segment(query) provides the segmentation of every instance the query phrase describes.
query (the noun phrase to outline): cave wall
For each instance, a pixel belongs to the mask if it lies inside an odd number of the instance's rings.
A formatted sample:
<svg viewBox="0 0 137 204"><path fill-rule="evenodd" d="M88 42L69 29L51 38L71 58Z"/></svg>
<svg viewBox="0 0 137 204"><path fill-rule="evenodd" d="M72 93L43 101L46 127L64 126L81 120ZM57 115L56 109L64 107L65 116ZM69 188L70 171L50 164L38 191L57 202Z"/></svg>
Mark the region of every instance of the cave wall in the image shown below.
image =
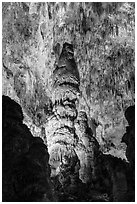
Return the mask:
<svg viewBox="0 0 137 204"><path fill-rule="evenodd" d="M28 127L23 124L23 114L21 106L13 100L6 96L2 96L2 117L3 121L2 126L2 202L32 202L36 201L42 202L55 201L55 199L53 191L53 187L51 181L50 176L49 155L47 147L44 142L40 137L33 137Z"/></svg>
<svg viewBox="0 0 137 204"><path fill-rule="evenodd" d="M52 76L62 50L63 44L66 42L73 44L74 48L74 56L80 75L80 95L78 111L84 109L89 119L89 125L93 128L96 130L96 137L102 146L103 151L120 157L125 158L124 152L126 147L124 143L121 143L121 138L126 130L127 121L124 116L124 112L128 106L135 104L135 72L134 68L135 22L134 16L135 12L135 4L126 2L112 2L108 3L102 2L79 2L81 3L65 2L28 3L22 2L4 2L2 5L2 23L3 28L2 33L3 37L2 42L2 60L3 64L2 75L2 85L3 94L9 96L21 105L25 116L24 121L32 131L33 135L45 137L45 127L44 125L52 114L53 109L52 104ZM94 128L93 120L99 125Z"/></svg>

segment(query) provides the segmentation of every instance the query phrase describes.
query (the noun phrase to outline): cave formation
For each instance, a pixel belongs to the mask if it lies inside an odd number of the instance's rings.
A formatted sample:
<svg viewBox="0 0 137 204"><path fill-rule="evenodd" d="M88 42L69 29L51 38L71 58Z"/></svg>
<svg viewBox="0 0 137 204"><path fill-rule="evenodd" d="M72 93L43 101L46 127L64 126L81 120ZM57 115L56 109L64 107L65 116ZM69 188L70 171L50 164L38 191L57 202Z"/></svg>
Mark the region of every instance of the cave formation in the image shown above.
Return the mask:
<svg viewBox="0 0 137 204"><path fill-rule="evenodd" d="M56 3L52 2L40 3L27 3L23 2L9 3L4 2L2 6L3 22L3 59L2 81L3 85L2 108L2 200L8 202L49 202L53 201L62 202L135 202L135 85L134 54L134 3L98 2L82 2L78 3L66 2Z"/></svg>
<svg viewBox="0 0 137 204"><path fill-rule="evenodd" d="M2 96L2 120L3 118L2 127L2 182L2 198L4 202L31 202L38 201L45 202L52 201L53 198L50 177L50 168L48 163L49 157L48 151L46 146L41 138L37 137L33 137L30 131L27 126L23 122L23 113L21 108L19 104L12 100L7 96Z"/></svg>

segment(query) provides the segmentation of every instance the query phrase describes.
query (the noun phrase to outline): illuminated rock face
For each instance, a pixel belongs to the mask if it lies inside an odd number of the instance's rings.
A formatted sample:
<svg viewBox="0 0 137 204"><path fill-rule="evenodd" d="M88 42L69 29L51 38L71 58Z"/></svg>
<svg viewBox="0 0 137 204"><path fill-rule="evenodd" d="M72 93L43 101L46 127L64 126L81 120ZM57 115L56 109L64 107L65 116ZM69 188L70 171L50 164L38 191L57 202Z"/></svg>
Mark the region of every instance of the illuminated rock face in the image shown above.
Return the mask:
<svg viewBox="0 0 137 204"><path fill-rule="evenodd" d="M135 60L134 52L135 46L134 47L135 39L134 31L135 25L135 4L132 2L107 2L98 3L90 2L47 2L43 3L37 2L32 2L28 3L22 2L11 2L9 3L3 2L2 6L3 20L2 38L3 42L3 81L3 94L12 98L19 102L27 114L32 120L33 126L37 127L41 125L44 126L49 107L46 95L50 98L52 94L51 89L51 77L56 59L56 53L60 56L60 49L64 42L72 42L75 48L75 58L80 75L81 81L81 87L82 96L79 102L80 108L85 110L89 117L97 119L101 124L97 129L97 138L105 137L104 139L115 142L116 146L119 144L124 133L126 124L124 117L124 112L127 107L135 103L135 68L134 64ZM115 149L109 153L117 156L121 151ZM100 139L99 143L102 145L103 141ZM32 131L36 135L38 131ZM29 123L27 118L26 124ZM108 151L106 147L105 151Z"/></svg>
<svg viewBox="0 0 137 204"><path fill-rule="evenodd" d="M67 166L75 165L80 167L76 169L78 174L79 171L79 177L83 183L92 182L92 178L94 175L94 169L95 167L97 154L99 153L99 147L98 143L94 137L92 131L88 125L88 119L85 111L81 111L77 112L77 107L79 91L80 80L78 70L74 59L73 52L73 48L71 44L65 43L63 46L62 52L59 58L58 64L56 68L53 73L53 92L52 97L54 114L50 117L46 128L47 142L50 155L50 162L52 170L52 176L56 175L57 173L62 172L64 157L67 158ZM68 170L63 167L64 172ZM73 159L75 162L73 163Z"/></svg>
<svg viewBox="0 0 137 204"><path fill-rule="evenodd" d="M99 145L95 137L93 137L93 133L91 129L89 128L88 123L88 119L86 114L84 111L80 111L78 114L77 120L75 124L76 132L76 133L78 136L79 140L76 147L76 152L80 160L80 167L81 165L80 172L80 176L81 180L85 183L89 182L92 183L92 180L95 175L94 176L95 167L97 164L97 160L96 162L99 152Z"/></svg>
<svg viewBox="0 0 137 204"><path fill-rule="evenodd" d="M79 74L74 58L73 47L71 44L65 43L64 43L61 55L60 55L57 67L56 68L53 72L53 89L52 100L56 108L56 104L57 102L62 100L64 102L67 107L67 103L75 107L75 102L78 98L80 81Z"/></svg>
<svg viewBox="0 0 137 204"><path fill-rule="evenodd" d="M47 142L50 155L50 163L53 171L51 172L56 174L56 170L62 163L64 156L68 158L67 162L72 160L70 158L78 158L75 151L75 148L78 141L78 138L75 132L74 121L77 117L77 113L76 104L78 100L80 79L79 78L79 73L74 59L73 46L68 43L64 43L63 47L62 52L59 58L58 64L53 73L53 91L52 95L53 109L54 114L50 118L46 128Z"/></svg>

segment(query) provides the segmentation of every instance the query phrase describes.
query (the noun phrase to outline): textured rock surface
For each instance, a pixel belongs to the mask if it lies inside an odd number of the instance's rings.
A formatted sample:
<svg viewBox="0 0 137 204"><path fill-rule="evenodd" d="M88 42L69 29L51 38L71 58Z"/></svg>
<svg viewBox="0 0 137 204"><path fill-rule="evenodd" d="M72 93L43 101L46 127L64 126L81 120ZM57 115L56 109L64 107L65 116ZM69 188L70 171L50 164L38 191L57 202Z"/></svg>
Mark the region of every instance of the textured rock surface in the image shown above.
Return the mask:
<svg viewBox="0 0 137 204"><path fill-rule="evenodd" d="M127 174L126 176L127 170L127 163L119 158L114 157L110 155L101 155L99 160L98 161L97 172L95 173L96 177L96 178L94 182L95 188L96 188L101 191L106 192L109 196L109 201L117 202L126 201L131 201L128 197L128 191ZM99 173L99 177L98 175Z"/></svg>
<svg viewBox="0 0 137 204"><path fill-rule="evenodd" d="M126 127L126 132L121 140L127 144L126 154L127 158L133 168L135 165L135 106L131 106L127 108L125 112L125 116L128 122L129 126Z"/></svg>
<svg viewBox="0 0 137 204"><path fill-rule="evenodd" d="M80 176L81 180L85 183L92 183L92 180L94 176L94 172L97 161L96 160L100 152L99 147L99 145L96 139L93 135L93 133L91 129L89 128L88 123L88 119L86 113L82 111L81 110L78 114L77 121L75 122L76 134L77 134L79 139L76 148L76 152L79 158L80 162L80 167L81 165L80 172Z"/></svg>
<svg viewBox="0 0 137 204"><path fill-rule="evenodd" d="M76 64L74 58L74 53L72 44L64 43L63 47L57 66L54 71L53 74L53 91L52 95L53 109L54 114L52 119L49 120L48 127L46 128L47 142L50 155L50 162L51 166L55 168L59 167L61 162L62 162L64 156L68 157L69 160L73 159L73 157L78 159L76 156L75 147L77 143L78 138L75 132L74 121L75 120L77 116L76 101L78 101L79 87L79 81L80 83L79 75ZM54 163L57 164L58 161L58 166L55 166ZM52 125L54 124L54 121L56 125Z"/></svg>
<svg viewBox="0 0 137 204"><path fill-rule="evenodd" d="M90 156L90 162L95 164L93 151L85 152L85 146L88 145L93 148L94 141L90 142L89 136L93 135L99 143L101 151L129 161L127 177L134 174L131 167L134 162L134 156L130 154L130 149L135 146L128 140L130 134L134 142L134 132L131 124L126 128L128 124L128 119L124 114L127 107L135 105L135 45L135 3L127 2L81 2L77 3L73 2L32 2L28 3L24 2L6 2L2 4L3 36L2 57L3 67L2 72L3 94L8 96L13 99L21 105L24 116L23 122L28 126L32 134L36 137L42 137L50 150L50 142L53 149L53 156L55 167L54 171L60 164L62 149L59 154L60 143L57 145L61 134L66 136L61 140L67 142L62 144L65 152L76 157L75 151L68 151L72 145L77 150L78 157L81 158L80 165L82 165L79 172L84 182L89 179L83 178L81 173L85 171L83 166L87 163ZM104 184L105 180L103 174L98 185L96 174L92 175L93 185L97 191L95 192L90 185L84 189L83 194L79 190L79 195L82 195L84 201L108 201L110 200L100 188L100 186L105 186L107 190L111 187L112 192L107 192L107 195L116 191L116 200L121 200L115 189L118 180L122 177L124 178L123 167L113 168L116 170L111 172L111 167L115 162L110 155L110 172L108 184ZM84 122L84 128L80 133L77 115L82 109L86 113L88 120L88 124ZM60 198L61 201L78 201L83 200L77 197L66 194L65 198ZM62 52L63 46L65 42L73 45L74 51L74 59L72 59L72 48L66 46L66 51ZM134 192L133 184L134 176L127 183ZM104 166L105 170L99 170L97 165L97 171L106 172L109 165ZM85 126L93 132L87 135ZM79 133L75 134L74 123L76 129ZM52 137L56 131L56 139ZM121 140L125 132L125 139ZM65 148L66 144L69 144L69 148ZM79 98L79 104L75 99ZM114 173L116 179L112 179ZM130 202L134 196L131 195ZM106 162L101 158L101 162ZM83 140L80 138L84 135ZM107 159L109 155L105 155ZM85 164L81 162L85 160ZM59 100L62 98L63 102Z"/></svg>
<svg viewBox="0 0 137 204"><path fill-rule="evenodd" d="M16 202L16 201L20 202L47 201L53 201L52 187L51 184L49 163L48 165L49 155L46 146L41 138L37 137L33 137L26 125L23 124L23 115L22 110L19 104L18 104L13 100L6 96L3 96L2 99L2 118L3 120L2 135L2 193L3 201L10 202Z"/></svg>
<svg viewBox="0 0 137 204"><path fill-rule="evenodd" d="M126 132L121 140L127 144L126 155L129 162L127 172L127 173L128 191L130 200L134 201L135 199L135 106L131 106L127 108L125 112L125 116L128 122L129 126L126 127Z"/></svg>
<svg viewBox="0 0 137 204"><path fill-rule="evenodd" d="M110 154L121 156L123 148L125 153L125 146L120 144L121 138L123 136L127 122L124 116L124 112L127 107L134 104L135 82L134 67L134 29L135 25L134 16L134 3L124 3L112 2L108 3L102 2L84 2L76 3L68 2L56 3L52 2L44 3L18 3L4 3L3 4L3 94L7 95L16 100L23 107L23 111L32 119L31 126L35 127L40 136L40 134L48 112L52 112L49 98L52 94L52 75L61 52L64 43L68 42L74 45L75 50L74 54L80 76L80 87L81 93L80 104L80 108L85 110L90 120L91 117L101 124L96 128L96 135L99 142L103 143L102 138L105 138L103 147L106 152L109 145ZM111 147L112 142L115 147Z"/></svg>

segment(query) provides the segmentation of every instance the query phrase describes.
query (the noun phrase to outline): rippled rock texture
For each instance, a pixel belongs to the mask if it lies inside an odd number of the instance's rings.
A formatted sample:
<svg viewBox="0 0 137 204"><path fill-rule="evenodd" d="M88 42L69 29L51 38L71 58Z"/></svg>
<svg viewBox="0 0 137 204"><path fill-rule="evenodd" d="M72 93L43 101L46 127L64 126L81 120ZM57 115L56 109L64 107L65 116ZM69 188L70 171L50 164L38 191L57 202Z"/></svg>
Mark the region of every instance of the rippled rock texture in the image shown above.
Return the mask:
<svg viewBox="0 0 137 204"><path fill-rule="evenodd" d="M40 201L38 202L47 201L53 201L53 196L51 183L50 176L50 170L48 162L49 156L47 149L42 139L38 137L33 137L29 130L27 126L23 124L23 113L21 108L19 104L18 104L13 100L6 96L2 96L2 117L3 121L2 132L2 200L8 202L31 202Z"/></svg>

